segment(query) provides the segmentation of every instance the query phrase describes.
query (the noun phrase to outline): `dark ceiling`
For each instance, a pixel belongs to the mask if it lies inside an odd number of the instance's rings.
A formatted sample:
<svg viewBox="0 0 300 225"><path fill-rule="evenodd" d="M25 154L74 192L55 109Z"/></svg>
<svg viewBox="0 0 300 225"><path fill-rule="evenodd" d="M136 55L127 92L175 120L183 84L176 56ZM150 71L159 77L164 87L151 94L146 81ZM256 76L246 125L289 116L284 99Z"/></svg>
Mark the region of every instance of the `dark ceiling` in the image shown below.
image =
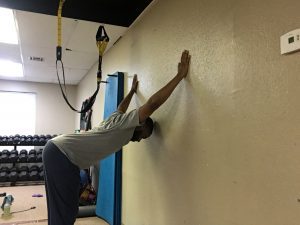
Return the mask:
<svg viewBox="0 0 300 225"><path fill-rule="evenodd" d="M149 4L153 0L66 0L63 7L62 16L70 18L96 22L101 23L122 26L127 27L131 25L134 21ZM3 7L25 11L39 13L56 16L58 10L59 0L0 0L0 6Z"/></svg>

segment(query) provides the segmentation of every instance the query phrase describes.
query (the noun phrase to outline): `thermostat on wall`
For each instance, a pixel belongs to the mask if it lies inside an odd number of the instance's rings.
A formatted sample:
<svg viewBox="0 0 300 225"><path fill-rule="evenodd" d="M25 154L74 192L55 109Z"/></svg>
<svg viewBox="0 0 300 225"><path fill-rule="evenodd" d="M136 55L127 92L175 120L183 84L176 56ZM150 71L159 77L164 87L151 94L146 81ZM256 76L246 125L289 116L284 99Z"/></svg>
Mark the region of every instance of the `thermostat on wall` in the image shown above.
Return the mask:
<svg viewBox="0 0 300 225"><path fill-rule="evenodd" d="M296 29L296 30L291 31L285 34L280 37L281 50L281 54L285 54L293 52L300 50L300 29Z"/></svg>

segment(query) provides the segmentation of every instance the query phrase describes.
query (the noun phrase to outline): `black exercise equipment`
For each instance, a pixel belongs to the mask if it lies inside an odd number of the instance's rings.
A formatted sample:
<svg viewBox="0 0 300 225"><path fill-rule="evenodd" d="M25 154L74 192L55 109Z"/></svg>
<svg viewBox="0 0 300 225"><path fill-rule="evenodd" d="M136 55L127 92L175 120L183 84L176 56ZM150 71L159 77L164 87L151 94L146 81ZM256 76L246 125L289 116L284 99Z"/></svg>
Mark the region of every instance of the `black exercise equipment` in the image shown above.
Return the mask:
<svg viewBox="0 0 300 225"><path fill-rule="evenodd" d="M4 137L3 135L0 143L2 144L0 145L7 145L7 142L8 136L4 135Z"/></svg>
<svg viewBox="0 0 300 225"><path fill-rule="evenodd" d="M44 135L39 135L40 140L42 138L46 139L45 138L47 137Z"/></svg>
<svg viewBox="0 0 300 225"><path fill-rule="evenodd" d="M37 138L38 140L39 136L40 135L35 135L37 134L33 135L33 138Z"/></svg>
<svg viewBox="0 0 300 225"><path fill-rule="evenodd" d="M51 139L53 137L49 134L48 133L45 137L47 138L45 139Z"/></svg>
<svg viewBox="0 0 300 225"><path fill-rule="evenodd" d="M12 182L16 182L18 179L18 169L16 167L12 167L10 170L9 177L9 181Z"/></svg>
<svg viewBox="0 0 300 225"><path fill-rule="evenodd" d="M9 163L9 161L10 151L6 149L4 150L2 150L0 160L1 163Z"/></svg>
<svg viewBox="0 0 300 225"><path fill-rule="evenodd" d="M39 180L44 180L44 171L40 171L39 174Z"/></svg>
<svg viewBox="0 0 300 225"><path fill-rule="evenodd" d="M40 179L39 171L39 167L35 165L34 165L30 167L29 170L29 179L32 181L36 181Z"/></svg>
<svg viewBox="0 0 300 225"><path fill-rule="evenodd" d="M36 155L36 151L37 150L33 149L31 150L30 150L28 155L27 162L36 162L37 160Z"/></svg>
<svg viewBox="0 0 300 225"><path fill-rule="evenodd" d="M22 166L19 170L18 178L20 178L17 180L22 181L28 181L29 179L29 172L28 174L29 169L28 166Z"/></svg>
<svg viewBox="0 0 300 225"><path fill-rule="evenodd" d="M42 162L42 157L43 149L39 149L37 152L36 159L37 162Z"/></svg>
<svg viewBox="0 0 300 225"><path fill-rule="evenodd" d="M0 182L7 182L8 180L9 168L7 167L1 167L0 170Z"/></svg>
<svg viewBox="0 0 300 225"><path fill-rule="evenodd" d="M92 217L96 216L96 205L88 205L86 206L79 206L77 218L88 217Z"/></svg>
<svg viewBox="0 0 300 225"><path fill-rule="evenodd" d="M39 145L39 138L37 137L33 137L32 142L33 145Z"/></svg>
<svg viewBox="0 0 300 225"><path fill-rule="evenodd" d="M5 145L7 145L7 139L9 138L4 137L2 140L2 144Z"/></svg>
<svg viewBox="0 0 300 225"><path fill-rule="evenodd" d="M40 137L38 143L39 146L47 144L46 143L46 139L44 137Z"/></svg>
<svg viewBox="0 0 300 225"><path fill-rule="evenodd" d="M28 145L32 145L32 138L28 137L27 137L25 141L25 144Z"/></svg>
<svg viewBox="0 0 300 225"><path fill-rule="evenodd" d="M11 134L7 140L7 144L9 145L13 145L14 143L14 138Z"/></svg>
<svg viewBox="0 0 300 225"><path fill-rule="evenodd" d="M16 163L18 159L18 151L16 150L11 150L9 157L9 162L12 163Z"/></svg>
<svg viewBox="0 0 300 225"><path fill-rule="evenodd" d="M21 135L20 138L19 144L22 145L24 145L26 142L26 136L25 135Z"/></svg>
<svg viewBox="0 0 300 225"><path fill-rule="evenodd" d="M44 168L42 164L40 167L39 165L39 172L40 170L39 175L39 180L44 180Z"/></svg>
<svg viewBox="0 0 300 225"><path fill-rule="evenodd" d="M16 145L20 144L20 136L21 135L17 134L13 137L13 144Z"/></svg>
<svg viewBox="0 0 300 225"><path fill-rule="evenodd" d="M23 149L22 149L19 154L19 162L23 163L27 162L28 154L27 150Z"/></svg>

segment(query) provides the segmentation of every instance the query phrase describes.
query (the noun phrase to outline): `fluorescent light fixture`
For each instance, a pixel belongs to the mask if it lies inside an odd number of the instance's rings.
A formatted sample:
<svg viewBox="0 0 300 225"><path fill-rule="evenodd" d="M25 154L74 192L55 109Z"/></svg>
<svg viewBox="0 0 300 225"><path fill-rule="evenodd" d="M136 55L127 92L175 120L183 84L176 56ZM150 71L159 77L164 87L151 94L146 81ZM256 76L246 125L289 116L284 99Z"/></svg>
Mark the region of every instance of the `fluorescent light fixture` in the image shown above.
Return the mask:
<svg viewBox="0 0 300 225"><path fill-rule="evenodd" d="M1 32L0 38L0 42L10 44L18 44L18 38L16 25L14 17L13 10L5 8L1 8L0 6L0 34Z"/></svg>
<svg viewBox="0 0 300 225"><path fill-rule="evenodd" d="M0 76L15 77L23 77L23 67L21 63L18 63L6 60L1 60L0 58Z"/></svg>

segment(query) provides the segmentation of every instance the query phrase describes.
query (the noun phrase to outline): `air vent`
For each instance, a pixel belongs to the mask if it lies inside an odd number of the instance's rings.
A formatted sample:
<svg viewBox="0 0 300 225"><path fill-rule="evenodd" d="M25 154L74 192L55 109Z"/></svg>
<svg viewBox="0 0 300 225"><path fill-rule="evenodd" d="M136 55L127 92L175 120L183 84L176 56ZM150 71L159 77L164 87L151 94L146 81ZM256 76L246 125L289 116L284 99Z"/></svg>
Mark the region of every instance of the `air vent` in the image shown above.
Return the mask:
<svg viewBox="0 0 300 225"><path fill-rule="evenodd" d="M43 62L44 60L44 58L43 57L31 56L29 57L30 61Z"/></svg>

